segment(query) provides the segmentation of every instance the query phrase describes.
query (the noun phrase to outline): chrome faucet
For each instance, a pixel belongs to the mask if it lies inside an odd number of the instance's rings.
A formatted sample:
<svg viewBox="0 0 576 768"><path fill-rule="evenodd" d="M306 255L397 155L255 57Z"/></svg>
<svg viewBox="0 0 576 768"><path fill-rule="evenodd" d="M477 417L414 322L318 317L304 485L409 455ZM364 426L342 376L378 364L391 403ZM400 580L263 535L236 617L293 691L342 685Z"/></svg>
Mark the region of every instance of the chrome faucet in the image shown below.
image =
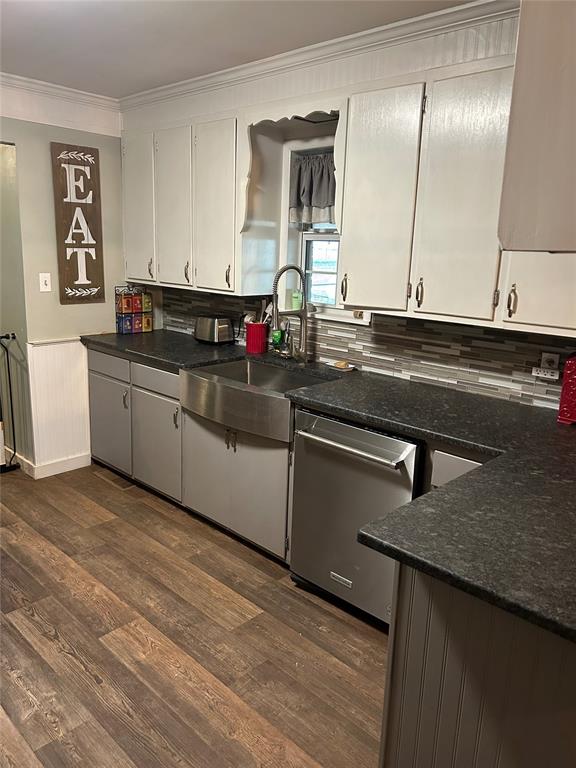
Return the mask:
<svg viewBox="0 0 576 768"><path fill-rule="evenodd" d="M272 293L272 301L273 305L272 314L272 326L273 330L280 330L280 316L292 316L300 318L300 337L298 349L294 356L306 362L308 359L307 342L308 332L308 311L315 311L315 307L307 303L306 292L306 280L304 272L299 266L293 265L285 265L278 270L273 280ZM279 311L278 306L278 285L280 277L289 270L294 270L299 274L301 283L302 299L302 307L298 310L291 310Z"/></svg>

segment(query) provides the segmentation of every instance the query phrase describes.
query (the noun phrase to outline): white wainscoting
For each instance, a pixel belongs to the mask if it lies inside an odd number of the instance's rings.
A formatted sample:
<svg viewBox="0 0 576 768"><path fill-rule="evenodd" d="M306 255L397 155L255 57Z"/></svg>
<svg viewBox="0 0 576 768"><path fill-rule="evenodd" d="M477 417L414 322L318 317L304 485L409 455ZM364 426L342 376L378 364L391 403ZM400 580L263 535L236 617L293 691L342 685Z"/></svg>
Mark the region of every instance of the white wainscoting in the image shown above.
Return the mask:
<svg viewBox="0 0 576 768"><path fill-rule="evenodd" d="M78 339L49 341L28 344L28 357L35 460L30 472L36 479L90 465L90 439L87 360L86 349Z"/></svg>

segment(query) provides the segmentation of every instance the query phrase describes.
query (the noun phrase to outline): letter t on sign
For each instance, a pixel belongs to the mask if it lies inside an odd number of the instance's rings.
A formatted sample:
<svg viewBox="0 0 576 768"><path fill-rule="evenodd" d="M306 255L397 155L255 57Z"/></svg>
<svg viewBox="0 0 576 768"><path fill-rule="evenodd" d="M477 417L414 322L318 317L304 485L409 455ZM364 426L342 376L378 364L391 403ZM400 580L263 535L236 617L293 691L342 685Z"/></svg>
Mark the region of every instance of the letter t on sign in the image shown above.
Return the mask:
<svg viewBox="0 0 576 768"><path fill-rule="evenodd" d="M51 143L51 148L56 230L60 304L105 302L100 189L99 160L99 149L57 143Z"/></svg>

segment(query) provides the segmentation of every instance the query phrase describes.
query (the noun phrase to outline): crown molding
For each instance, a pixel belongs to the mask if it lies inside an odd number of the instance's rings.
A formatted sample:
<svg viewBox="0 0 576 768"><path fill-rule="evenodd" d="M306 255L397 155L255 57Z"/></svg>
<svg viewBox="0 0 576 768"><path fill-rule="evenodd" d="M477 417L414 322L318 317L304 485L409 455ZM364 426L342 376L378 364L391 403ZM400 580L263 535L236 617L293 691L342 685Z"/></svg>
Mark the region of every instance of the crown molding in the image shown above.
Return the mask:
<svg viewBox="0 0 576 768"><path fill-rule="evenodd" d="M0 115L5 118L11 118L113 136L121 136L121 119L119 102L117 99L77 90L54 84L6 73L0 72Z"/></svg>
<svg viewBox="0 0 576 768"><path fill-rule="evenodd" d="M329 63L335 60L372 52L391 46L432 35L454 31L463 26L469 26L517 16L521 0L476 0L470 3L384 26L298 49L264 59L195 78L141 92L118 100L121 112L152 104L243 84L256 80L315 65Z"/></svg>

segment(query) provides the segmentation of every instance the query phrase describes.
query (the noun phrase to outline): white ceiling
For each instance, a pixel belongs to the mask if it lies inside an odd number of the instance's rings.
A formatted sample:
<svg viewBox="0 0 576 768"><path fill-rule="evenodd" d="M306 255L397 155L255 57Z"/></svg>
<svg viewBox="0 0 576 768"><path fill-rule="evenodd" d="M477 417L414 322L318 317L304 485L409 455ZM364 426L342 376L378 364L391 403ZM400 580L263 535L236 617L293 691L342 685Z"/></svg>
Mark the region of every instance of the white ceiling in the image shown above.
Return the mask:
<svg viewBox="0 0 576 768"><path fill-rule="evenodd" d="M463 0L45 0L1 0L0 69L5 72L116 98L261 59L297 48L461 4Z"/></svg>

